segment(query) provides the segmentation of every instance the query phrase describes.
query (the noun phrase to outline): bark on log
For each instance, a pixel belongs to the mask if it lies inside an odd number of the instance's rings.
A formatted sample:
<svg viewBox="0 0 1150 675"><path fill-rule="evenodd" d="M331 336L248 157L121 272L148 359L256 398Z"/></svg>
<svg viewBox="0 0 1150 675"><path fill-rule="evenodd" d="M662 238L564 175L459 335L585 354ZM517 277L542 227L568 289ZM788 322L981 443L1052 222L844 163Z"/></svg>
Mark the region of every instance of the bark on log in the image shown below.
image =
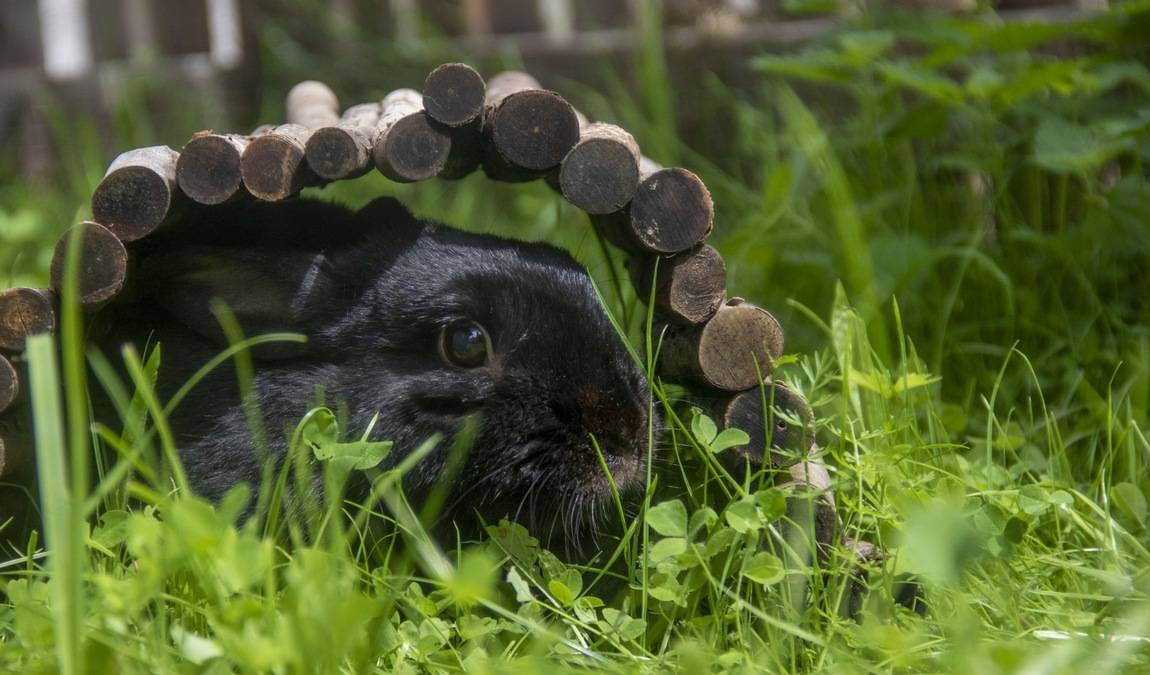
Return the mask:
<svg viewBox="0 0 1150 675"><path fill-rule="evenodd" d="M51 287L58 295L63 285L68 246L73 237L81 235L78 275L79 302L86 308L97 308L113 298L123 289L127 277L128 255L123 243L108 229L96 223L85 222L66 231L55 247L51 265Z"/></svg>
<svg viewBox="0 0 1150 675"><path fill-rule="evenodd" d="M315 182L315 177L305 162L305 150L307 141L311 134L311 129L297 124L284 124L276 127L252 139L245 148L241 157L241 172L244 185L252 195L264 201L278 201L288 198L307 185Z"/></svg>
<svg viewBox="0 0 1150 675"><path fill-rule="evenodd" d="M6 358L0 355L0 413L2 413L14 404L20 394L21 386L19 374L14 365Z"/></svg>
<svg viewBox="0 0 1150 675"><path fill-rule="evenodd" d="M379 121L381 107L379 103L366 103L353 106L345 111L337 125L324 127L314 130L307 142L305 149L307 164L317 176L332 181L357 177L369 172L373 165L372 150L375 130Z"/></svg>
<svg viewBox="0 0 1150 675"><path fill-rule="evenodd" d="M444 169L440 172L439 177L450 180L461 179L471 174L482 164L485 140L482 131L482 119L480 118L469 124L461 126L449 128L448 132L451 138L451 149Z"/></svg>
<svg viewBox="0 0 1150 675"><path fill-rule="evenodd" d="M251 138L243 135L202 133L193 137L182 149L177 164L177 181L182 192L195 202L204 205L214 205L227 202L243 194L241 157Z"/></svg>
<svg viewBox="0 0 1150 675"><path fill-rule="evenodd" d="M799 570L826 561L837 537L838 519L831 478L824 463L816 457L817 448L813 448L804 461L794 463L785 474L789 480L784 480L779 487L790 491L787 500L788 509L783 529L783 535L790 551L783 556L785 560L793 561ZM807 591L807 577L795 574L792 581L792 592L801 598Z"/></svg>
<svg viewBox="0 0 1150 675"><path fill-rule="evenodd" d="M110 165L105 175L93 193L91 203L93 218L124 241L133 241L145 237L161 225L171 212L177 192L176 169L179 153L166 146L152 146L128 151L118 156Z"/></svg>
<svg viewBox="0 0 1150 675"><path fill-rule="evenodd" d="M319 81L309 80L296 84L288 93L285 103L288 122L310 128L316 128L338 124L340 120L338 98L328 86Z"/></svg>
<svg viewBox="0 0 1150 675"><path fill-rule="evenodd" d="M618 211L628 204L635 195L639 182L639 163L641 155L638 143L630 133L618 126L605 123L592 123L583 127L579 140L562 160L558 174L558 183L561 194L573 204L588 213L601 215Z"/></svg>
<svg viewBox="0 0 1150 675"><path fill-rule="evenodd" d="M451 149L451 137L446 128L432 121L423 109L422 95L413 89L399 89L390 93L384 98L373 151L375 166L389 179L399 182L416 182L437 176L445 168Z"/></svg>
<svg viewBox="0 0 1150 675"><path fill-rule="evenodd" d="M680 323L697 324L707 321L716 313L725 299L727 275L725 264L720 254L711 246L704 244L690 250L667 258L636 253L628 259L628 270L640 300L646 303L651 295L651 284L656 274L656 260L658 264L654 303L660 316Z"/></svg>
<svg viewBox="0 0 1150 675"><path fill-rule="evenodd" d="M708 236L713 228L714 211L712 198L708 189L694 173L682 168L660 168L645 158L640 169L642 179L631 203L615 213L593 216L593 221L605 238L626 251L655 253L664 255L682 252L699 244Z"/></svg>
<svg viewBox="0 0 1150 675"><path fill-rule="evenodd" d="M767 381L762 387L758 386L730 397L717 406L716 415L724 428L739 428L750 436L749 443L731 448L739 457L748 459L754 466L763 466L766 457L774 467L789 466L806 457L814 444L813 412L803 397L781 383Z"/></svg>
<svg viewBox="0 0 1150 675"><path fill-rule="evenodd" d="M27 433L21 430L18 425L8 420L0 420L0 481L9 480L27 464L28 454L31 449ZM0 510L0 522L6 514Z"/></svg>
<svg viewBox="0 0 1150 675"><path fill-rule="evenodd" d="M56 328L55 296L49 289L21 288L13 288L0 292L0 349L11 351L23 351L27 337L35 334L55 332Z"/></svg>
<svg viewBox="0 0 1150 675"><path fill-rule="evenodd" d="M772 360L781 356L783 348L783 332L777 320L767 311L736 298L722 305L712 318L700 326L682 326L668 325L660 356L660 370L669 380L702 384L719 390L737 392L753 387L772 372Z"/></svg>
<svg viewBox="0 0 1150 675"><path fill-rule="evenodd" d="M466 64L458 63L447 63L439 66L430 73L425 80L422 93L425 110L431 118L449 127L459 127L469 125L479 120L483 113L486 91L486 85L480 74Z"/></svg>
<svg viewBox="0 0 1150 675"><path fill-rule="evenodd" d="M481 167L486 177L494 181L514 183L530 182L543 177L551 176L554 172L542 172L530 170L515 165L506 160L497 150L489 136L485 132L481 144ZM551 186L557 189L557 184Z"/></svg>
<svg viewBox="0 0 1150 675"><path fill-rule="evenodd" d="M486 95L485 132L500 157L513 167L541 174L556 167L579 140L579 120L572 106L557 93L542 89L534 78L521 72L504 72L494 77L488 84Z"/></svg>

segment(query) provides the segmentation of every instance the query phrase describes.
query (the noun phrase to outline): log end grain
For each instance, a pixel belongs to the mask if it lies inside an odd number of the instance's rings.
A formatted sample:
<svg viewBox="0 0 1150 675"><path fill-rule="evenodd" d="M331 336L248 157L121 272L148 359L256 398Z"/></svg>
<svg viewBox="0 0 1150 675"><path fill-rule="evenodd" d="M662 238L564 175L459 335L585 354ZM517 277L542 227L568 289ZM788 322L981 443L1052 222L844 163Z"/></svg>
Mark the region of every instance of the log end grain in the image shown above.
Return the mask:
<svg viewBox="0 0 1150 675"><path fill-rule="evenodd" d="M54 298L50 291L30 288L14 288L0 292L0 348L12 351L24 351L26 337L37 334L54 332L56 328L56 315L54 305Z"/></svg>
<svg viewBox="0 0 1150 675"><path fill-rule="evenodd" d="M20 394L20 382L19 375L15 367L7 358L0 356L0 412L5 411L14 404Z"/></svg>
<svg viewBox="0 0 1150 675"><path fill-rule="evenodd" d="M172 186L164 177L151 168L143 166L124 166L109 173L99 184L92 195L91 206L94 219L113 232L124 241L133 241L147 236L161 224L167 215L172 202Z"/></svg>
<svg viewBox="0 0 1150 675"><path fill-rule="evenodd" d="M584 141L575 146L562 161L559 173L559 185L561 193L571 203L590 214L605 214L621 210L634 196L639 183L639 173L638 162L631 150L619 142L604 138L596 138Z"/></svg>
<svg viewBox="0 0 1150 675"><path fill-rule="evenodd" d="M244 144L234 139L218 135L204 135L191 139L182 149L176 171L178 185L183 193L199 204L212 205L226 202L238 193L242 186L241 155Z"/></svg>
<svg viewBox="0 0 1150 675"><path fill-rule="evenodd" d="M698 365L704 382L718 389L728 391L741 391L755 386L772 371L772 361L782 355L784 340L783 330L775 317L765 310L747 303L732 302L725 305L703 326L698 343Z"/></svg>
<svg viewBox="0 0 1150 675"><path fill-rule="evenodd" d="M494 108L487 122L490 136L498 152L511 164L533 171L546 171L556 167L578 141L580 134L578 118L572 106L557 93L540 89L531 89L517 92L507 96Z"/></svg>
<svg viewBox="0 0 1150 675"><path fill-rule="evenodd" d="M703 241L713 229L714 212L711 194L701 180L693 173L681 168L669 168L655 171L641 182L629 207L631 226L638 241L649 251L664 254L677 253L691 248Z"/></svg>
<svg viewBox="0 0 1150 675"><path fill-rule="evenodd" d="M629 258L628 269L641 301L647 302L651 294L651 283L656 273L656 260L658 260L657 281L655 289L655 304L661 316L683 323L698 324L705 322L715 314L724 301L727 276L725 262L715 249L706 244L668 258L660 258L650 255L634 255Z"/></svg>
<svg viewBox="0 0 1150 675"><path fill-rule="evenodd" d="M299 191L303 186L303 174L305 167L305 144L294 139L272 132L253 139L245 149L241 158L241 172L243 183L254 196L265 201L279 201L287 198Z"/></svg>
<svg viewBox="0 0 1150 675"><path fill-rule="evenodd" d="M375 144L373 154L376 167L389 179L400 182L414 182L434 178L445 168L451 149L451 136L445 128L435 123L422 111L404 117L395 123Z"/></svg>
<svg viewBox="0 0 1150 675"><path fill-rule="evenodd" d="M96 307L115 297L123 288L127 277L128 255L123 243L108 229L96 223L85 222L66 231L55 247L51 264L51 281L53 290L59 293L63 286L69 243L77 236L81 236L78 273L79 302L86 307Z"/></svg>
<svg viewBox="0 0 1150 675"><path fill-rule="evenodd" d="M484 106L486 91L486 85L477 71L463 63L447 63L436 68L426 77L423 88L423 102L426 112L435 120L452 128L472 123L481 116Z"/></svg>
<svg viewBox="0 0 1150 675"><path fill-rule="evenodd" d="M791 464L807 456L814 442L813 412L803 397L793 390L779 383L767 382L762 388L758 387L737 394L728 401L720 412L724 428L739 428L748 434L749 442L732 449L756 465L762 466L768 456L773 466L783 466Z"/></svg>
<svg viewBox="0 0 1150 675"><path fill-rule="evenodd" d="M332 126L318 129L309 137L305 150L307 164L316 175L324 179L333 181L354 177L362 174L365 168L370 168L371 148L370 142L364 134L354 128Z"/></svg>

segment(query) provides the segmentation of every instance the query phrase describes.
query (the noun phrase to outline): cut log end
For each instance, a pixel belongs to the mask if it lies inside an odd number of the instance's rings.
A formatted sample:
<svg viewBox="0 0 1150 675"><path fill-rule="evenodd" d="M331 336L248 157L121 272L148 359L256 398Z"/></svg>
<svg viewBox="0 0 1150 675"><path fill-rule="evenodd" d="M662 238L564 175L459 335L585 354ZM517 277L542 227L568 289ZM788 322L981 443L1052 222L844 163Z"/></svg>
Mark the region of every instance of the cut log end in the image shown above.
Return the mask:
<svg viewBox="0 0 1150 675"><path fill-rule="evenodd" d="M56 328L56 316L53 297L50 291L30 288L14 288L0 292L0 348L12 351L23 351L27 337L35 334L55 332Z"/></svg>
<svg viewBox="0 0 1150 675"><path fill-rule="evenodd" d="M426 78L423 88L423 103L428 115L437 121L451 127L457 127L472 123L482 115L487 87L477 71L462 63L448 63L435 68Z"/></svg>
<svg viewBox="0 0 1150 675"><path fill-rule="evenodd" d="M772 361L782 355L784 339L782 328L775 317L761 308L746 303L724 306L704 325L699 342L698 358L703 379L716 388L729 391L743 390L754 386L772 372Z"/></svg>
<svg viewBox="0 0 1150 675"><path fill-rule="evenodd" d="M786 466L806 458L814 443L813 412L803 397L796 392L780 383L767 382L763 387L756 387L740 393L728 400L719 412L725 428L738 428L747 433L750 442L732 449L756 465L762 466L768 456L773 466Z"/></svg>
<svg viewBox="0 0 1150 675"><path fill-rule="evenodd" d="M0 356L0 412L5 411L13 405L19 396L20 392L20 382L19 375L15 367L7 358Z"/></svg>
<svg viewBox="0 0 1150 675"><path fill-rule="evenodd" d="M714 215L712 197L703 182L693 173L680 167L656 171L642 181L630 206L630 219L634 237L643 248L656 253L669 254L690 249L704 240L712 231Z"/></svg>
<svg viewBox="0 0 1150 675"><path fill-rule="evenodd" d="M157 228L167 216L172 200L172 186L165 178L152 169L144 166L125 166L110 173L102 180L93 193L91 203L93 217L124 241L132 241L145 237Z"/></svg>
<svg viewBox="0 0 1150 675"><path fill-rule="evenodd" d="M703 245L666 259L650 255L634 255L629 260L627 265L641 301L648 301L651 291L651 282L655 274L655 264L658 259L658 280L655 290L655 304L661 316L683 323L698 324L705 322L715 314L724 301L727 276L725 264L720 254L713 248L707 245Z"/></svg>
<svg viewBox="0 0 1150 675"><path fill-rule="evenodd" d="M304 145L290 138L274 133L269 133L253 139L243 153L241 160L241 171L243 183L254 196L265 201L278 201L288 198L300 190L304 185L305 160Z"/></svg>
<svg viewBox="0 0 1150 675"><path fill-rule="evenodd" d="M198 204L211 205L224 203L240 192L242 185L241 157L246 141L219 135L204 135L192 139L184 146L177 164L177 181L182 192Z"/></svg>
<svg viewBox="0 0 1150 675"><path fill-rule="evenodd" d="M783 332L776 318L761 308L733 299L721 306L714 316L701 326L668 326L661 356L660 366L667 379L698 383L720 391L737 392L752 388L771 374L773 360L781 355L783 347Z"/></svg>
<svg viewBox="0 0 1150 675"><path fill-rule="evenodd" d="M579 123L573 107L558 94L546 90L534 89L516 92L506 97L496 106L488 123L490 136L500 155L512 164L533 171L547 171L557 166L579 139Z"/></svg>
<svg viewBox="0 0 1150 675"><path fill-rule="evenodd" d="M423 111L403 117L392 125L385 135L376 142L374 149L375 166L389 179L400 182L413 182L434 178L445 168L451 149L451 137L446 129L435 125Z"/></svg>
<svg viewBox="0 0 1150 675"><path fill-rule="evenodd" d="M613 140L596 138L578 143L562 161L559 173L559 186L564 198L589 214L607 214L621 209L634 197L639 181L638 163L632 151L622 144Z"/></svg>
<svg viewBox="0 0 1150 675"><path fill-rule="evenodd" d="M358 176L370 167L371 150L370 145L365 136L358 136L356 130L335 126L318 129L310 136L305 149L307 164L316 175L327 180L338 180Z"/></svg>
<svg viewBox="0 0 1150 675"><path fill-rule="evenodd" d="M52 289L59 293L63 286L69 243L77 236L81 237L79 257L78 276L79 303L88 308L97 307L110 300L122 290L127 277L128 254L123 244L109 229L96 223L85 222L68 230L56 245L51 264Z"/></svg>

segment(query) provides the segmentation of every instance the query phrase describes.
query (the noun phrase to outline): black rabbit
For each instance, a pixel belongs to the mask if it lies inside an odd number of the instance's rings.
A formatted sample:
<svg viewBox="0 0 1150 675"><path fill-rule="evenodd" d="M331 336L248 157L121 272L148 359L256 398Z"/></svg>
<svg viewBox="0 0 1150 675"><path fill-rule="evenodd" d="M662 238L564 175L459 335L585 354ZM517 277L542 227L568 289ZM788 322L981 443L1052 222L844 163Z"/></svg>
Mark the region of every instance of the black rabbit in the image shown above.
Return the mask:
<svg viewBox="0 0 1150 675"><path fill-rule="evenodd" d="M524 522L547 543L571 546L586 542L612 499L612 488L590 436L594 436L618 490L629 492L643 486L650 435L658 431L646 379L611 326L584 269L560 249L465 232L415 219L394 200L380 199L357 212L311 200L220 208L139 250L136 300L105 311L94 339L110 350L126 340L162 343L160 392L169 394L226 344L210 309L213 297L230 305L248 337L277 330L304 333L308 342L256 349L255 395L266 425L274 461L283 462L289 430L314 403L319 388L330 407L345 406L350 431L360 432L379 414L372 438L396 442L386 463L393 465L435 433L445 440L408 474L404 488L417 501L428 496L445 474L451 440L474 415L478 429L447 493L443 518L457 521L466 535L475 533L478 516L491 523L505 516ZM183 466L195 491L214 499L239 482L258 483L262 470L240 402L234 371L225 367L197 387L171 418Z"/></svg>

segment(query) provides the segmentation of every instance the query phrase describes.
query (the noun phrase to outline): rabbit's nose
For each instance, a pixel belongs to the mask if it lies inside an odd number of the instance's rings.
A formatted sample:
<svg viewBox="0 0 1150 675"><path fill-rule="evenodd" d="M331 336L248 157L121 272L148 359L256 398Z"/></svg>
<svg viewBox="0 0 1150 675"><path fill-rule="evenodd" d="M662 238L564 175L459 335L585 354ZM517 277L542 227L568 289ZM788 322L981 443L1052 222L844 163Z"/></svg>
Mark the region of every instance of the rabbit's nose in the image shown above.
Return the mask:
<svg viewBox="0 0 1150 675"><path fill-rule="evenodd" d="M646 428L646 410L636 405L631 397L621 393L588 386L577 391L576 396L584 431L593 435L610 448L604 446L604 451L612 451L617 454L626 454L640 437L645 436Z"/></svg>

